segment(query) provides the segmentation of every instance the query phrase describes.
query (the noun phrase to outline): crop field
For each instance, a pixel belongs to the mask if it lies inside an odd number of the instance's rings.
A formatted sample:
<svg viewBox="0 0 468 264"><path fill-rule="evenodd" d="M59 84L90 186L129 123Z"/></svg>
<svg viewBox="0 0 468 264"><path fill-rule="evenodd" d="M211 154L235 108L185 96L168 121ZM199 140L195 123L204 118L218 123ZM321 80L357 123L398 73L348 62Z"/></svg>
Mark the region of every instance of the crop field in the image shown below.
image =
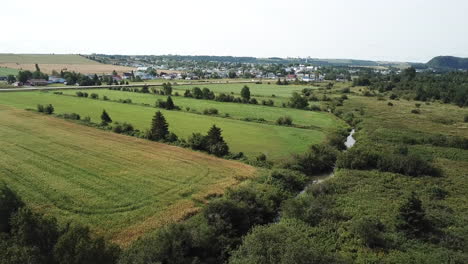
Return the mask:
<svg viewBox="0 0 468 264"><path fill-rule="evenodd" d="M38 64L42 72L50 74L54 70L59 72L62 70L79 72L83 74L90 74L94 73L101 74L109 74L114 70L118 72L130 71L135 68L113 65L103 64L90 60L79 55L30 54L0 54L0 68L2 67L17 70L27 70L34 71L36 62Z"/></svg>
<svg viewBox="0 0 468 264"><path fill-rule="evenodd" d="M0 76L15 75L19 72L17 69L6 68L4 67L0 67Z"/></svg>
<svg viewBox="0 0 468 264"><path fill-rule="evenodd" d="M70 221L90 226L92 230L121 245L126 245L146 232L171 221L179 220L197 211L210 195L222 193L226 187L236 184L239 180L251 177L256 173L255 169L245 164L216 158L205 154L167 145L108 132L40 114L4 106L0 106L0 174L0 181L4 182L13 189L34 209L48 215L57 217L62 224Z"/></svg>
<svg viewBox="0 0 468 264"><path fill-rule="evenodd" d="M329 113L321 112L306 111L290 108L274 107L258 105L233 103L219 102L211 100L199 100L191 98L187 98L182 96L172 96L174 103L184 111L202 113L204 109L214 108L219 110L219 115L223 116L227 115L231 118L240 120L249 118L254 119L263 119L270 123L274 123L279 118L285 116L289 116L293 118L293 123L302 127L307 127L324 130L337 127L345 124L337 118ZM112 90L97 89L85 90L88 94L95 93L101 98L106 95L110 100L131 99L133 103L155 105L156 100L166 100L167 96L151 94L147 94ZM63 93L69 95L76 95L76 90L64 90Z"/></svg>
<svg viewBox="0 0 468 264"><path fill-rule="evenodd" d="M213 124L222 128L224 137L233 152L243 152L251 158L265 152L268 158L275 160L287 157L291 154L304 152L310 145L323 142L327 131L323 129L306 129L265 124L218 117L195 114L182 111L168 111L144 106L74 97L54 94L50 92L15 92L4 94L0 97L0 104L8 105L21 109L36 108L37 104L53 104L57 113L79 113L82 117L89 116L93 122L99 123L102 110L106 110L114 121L129 122L139 129L144 130L148 129L155 111L161 110L169 124L169 129L180 137L185 139L195 132L206 133ZM325 127L329 121L323 120L325 116L317 115L317 121L310 124L320 123ZM330 116L330 120L339 126L343 124ZM316 113L310 112L312 119ZM239 109L244 105L238 104ZM193 100L195 104L199 100ZM133 95L128 92L128 96Z"/></svg>

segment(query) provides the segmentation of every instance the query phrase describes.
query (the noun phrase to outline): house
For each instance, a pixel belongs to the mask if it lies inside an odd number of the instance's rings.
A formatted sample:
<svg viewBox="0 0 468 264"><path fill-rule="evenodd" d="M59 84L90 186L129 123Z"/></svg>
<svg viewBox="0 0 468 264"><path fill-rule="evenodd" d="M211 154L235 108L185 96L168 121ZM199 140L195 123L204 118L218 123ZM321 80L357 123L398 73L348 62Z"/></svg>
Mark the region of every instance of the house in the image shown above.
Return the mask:
<svg viewBox="0 0 468 264"><path fill-rule="evenodd" d="M44 86L48 84L48 81L44 79L32 79L27 81L27 84L33 86Z"/></svg>
<svg viewBox="0 0 468 264"><path fill-rule="evenodd" d="M54 76L50 76L48 82L49 84L58 83L64 83L67 81L63 78Z"/></svg>
<svg viewBox="0 0 468 264"><path fill-rule="evenodd" d="M119 75L116 75L112 76L113 81L118 81L119 83L122 79L123 78Z"/></svg>
<svg viewBox="0 0 468 264"><path fill-rule="evenodd" d="M133 77L133 73L131 72L124 72L123 75L123 79L131 79Z"/></svg>
<svg viewBox="0 0 468 264"><path fill-rule="evenodd" d="M294 74L288 74L286 77L287 80L289 81L293 81L298 77Z"/></svg>

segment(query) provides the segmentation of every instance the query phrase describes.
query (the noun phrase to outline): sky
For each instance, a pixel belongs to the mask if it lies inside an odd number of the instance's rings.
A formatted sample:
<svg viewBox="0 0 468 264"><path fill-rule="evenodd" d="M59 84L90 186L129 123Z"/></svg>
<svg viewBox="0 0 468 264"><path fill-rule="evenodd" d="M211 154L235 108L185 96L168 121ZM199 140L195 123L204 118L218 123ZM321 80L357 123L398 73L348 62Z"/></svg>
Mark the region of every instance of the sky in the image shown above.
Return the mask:
<svg viewBox="0 0 468 264"><path fill-rule="evenodd" d="M447 55L468 57L468 0L320 0L172 0L168 1L152 0L81 0L77 1L59 0L1 0L0 23L0 53L32 53L83 54L100 53L109 54L154 55L174 54L183 55L218 55L268 57L296 57L364 59L386 61L425 62L438 55Z"/></svg>

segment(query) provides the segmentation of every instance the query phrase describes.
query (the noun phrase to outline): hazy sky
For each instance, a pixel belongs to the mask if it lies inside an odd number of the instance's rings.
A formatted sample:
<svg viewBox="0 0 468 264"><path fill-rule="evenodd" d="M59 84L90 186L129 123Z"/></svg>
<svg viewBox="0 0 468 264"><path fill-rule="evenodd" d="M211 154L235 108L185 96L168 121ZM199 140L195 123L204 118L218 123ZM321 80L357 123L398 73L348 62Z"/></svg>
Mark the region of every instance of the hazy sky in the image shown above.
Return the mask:
<svg viewBox="0 0 468 264"><path fill-rule="evenodd" d="M424 62L437 55L451 55L468 57L468 1L464 0L255 0L170 0L166 1L152 0L82 0L76 1L54 0L0 0L0 53L69 53L144 54L222 55L268 57L274 56L281 57L346 58L382 60Z"/></svg>

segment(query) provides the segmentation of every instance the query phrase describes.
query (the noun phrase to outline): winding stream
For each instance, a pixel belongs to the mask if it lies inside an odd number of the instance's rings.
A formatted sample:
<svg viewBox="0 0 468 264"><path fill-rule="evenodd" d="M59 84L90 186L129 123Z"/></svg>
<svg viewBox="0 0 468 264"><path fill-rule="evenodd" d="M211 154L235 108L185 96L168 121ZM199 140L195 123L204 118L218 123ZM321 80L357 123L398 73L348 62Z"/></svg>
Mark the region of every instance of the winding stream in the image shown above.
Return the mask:
<svg viewBox="0 0 468 264"><path fill-rule="evenodd" d="M310 186L316 184L320 184L327 180L328 179L334 176L334 168L331 172L327 172L313 176L313 178L314 180L308 185L299 193L299 195L303 194ZM351 149L349 148L353 147L356 142L355 138L353 136L355 132L355 129L352 129L345 142L346 149Z"/></svg>

